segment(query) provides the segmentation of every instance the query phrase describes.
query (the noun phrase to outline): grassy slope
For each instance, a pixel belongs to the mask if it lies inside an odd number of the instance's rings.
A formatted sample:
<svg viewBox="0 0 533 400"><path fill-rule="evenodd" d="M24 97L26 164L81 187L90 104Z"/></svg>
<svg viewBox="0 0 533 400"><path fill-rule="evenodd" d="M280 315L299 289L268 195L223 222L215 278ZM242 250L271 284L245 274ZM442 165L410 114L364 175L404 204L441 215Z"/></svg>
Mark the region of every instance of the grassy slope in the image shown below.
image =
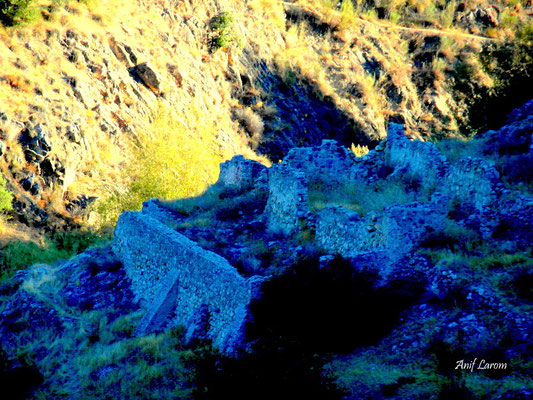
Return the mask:
<svg viewBox="0 0 533 400"><path fill-rule="evenodd" d="M352 121L355 129L374 139L383 138L389 119L403 121L412 137L460 136L460 127L468 125L468 102L501 83L478 56L486 44L526 32L531 20L522 2L499 2L501 23L491 31L479 22L468 27L459 17L485 3L471 1L451 18L448 7L435 8L427 1L380 2L373 8L359 2L314 1L303 0L288 2L274 0L179 2L118 0L109 2L70 3L32 25L0 29L0 97L7 120L0 121L1 139L6 151L0 162L0 167L17 199L83 225L106 226L125 208L136 208L148 197L185 197L197 194L216 179L219 162L239 152L254 157L250 148L274 137L276 126L291 125L295 121L280 121L270 93L264 89L258 66L262 61L268 70L289 84L310 86L318 98L331 103ZM46 124L54 148L48 158L61 161L66 168L61 184L49 185L37 177L43 191L34 197L20 187L20 178L38 173L36 166L26 162L17 138L23 121ZM108 46L113 41L130 46L140 62L149 61L162 80L163 97L156 96L129 76L126 62L117 59ZM216 33L209 22L223 10L232 16L225 48L214 52L210 41ZM81 194L100 197L91 217L69 214L65 204ZM80 101L66 82L74 77L89 86L89 102ZM74 121L79 125L82 138L79 144L67 139L67 129ZM378 6L386 7L385 19L376 19ZM118 133L110 134L101 128L112 123ZM250 97L257 99L251 106L244 100ZM453 90L462 81L462 94ZM264 124L266 138L261 139Z"/></svg>

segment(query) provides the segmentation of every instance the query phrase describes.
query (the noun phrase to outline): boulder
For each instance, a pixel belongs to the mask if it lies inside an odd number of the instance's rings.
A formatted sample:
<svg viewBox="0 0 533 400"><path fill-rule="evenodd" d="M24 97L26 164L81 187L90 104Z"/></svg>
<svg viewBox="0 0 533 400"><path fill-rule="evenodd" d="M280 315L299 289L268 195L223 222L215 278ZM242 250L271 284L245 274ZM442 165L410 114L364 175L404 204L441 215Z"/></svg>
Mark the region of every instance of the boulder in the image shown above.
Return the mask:
<svg viewBox="0 0 533 400"><path fill-rule="evenodd" d="M161 94L160 85L160 80L158 76L155 71L151 68L147 62L137 65L129 70L130 72L139 79L146 86L155 94L157 95Z"/></svg>

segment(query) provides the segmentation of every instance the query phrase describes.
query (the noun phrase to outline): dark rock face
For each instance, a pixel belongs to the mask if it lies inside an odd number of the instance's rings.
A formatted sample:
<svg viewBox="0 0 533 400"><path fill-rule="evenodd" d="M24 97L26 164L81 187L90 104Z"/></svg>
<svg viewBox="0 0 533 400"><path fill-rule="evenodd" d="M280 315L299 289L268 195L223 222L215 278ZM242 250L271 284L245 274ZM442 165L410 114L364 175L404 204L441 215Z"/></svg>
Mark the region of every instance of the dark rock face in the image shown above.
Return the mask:
<svg viewBox="0 0 533 400"><path fill-rule="evenodd" d="M49 215L47 212L40 208L34 203L30 200L25 198L21 198L14 201L13 206L14 211L18 214L18 220L23 223L37 228L42 228L46 226L48 221Z"/></svg>
<svg viewBox="0 0 533 400"><path fill-rule="evenodd" d="M98 198L93 196L89 197L85 195L79 195L78 197L67 202L65 208L70 214L74 216L78 215L85 216L87 213L89 205L94 202Z"/></svg>
<svg viewBox="0 0 533 400"><path fill-rule="evenodd" d="M48 133L42 124L38 124L34 126L27 124L26 128L21 133L19 139L20 144L25 148L24 152L27 163L41 163L47 156L52 148Z"/></svg>
<svg viewBox="0 0 533 400"><path fill-rule="evenodd" d="M264 122L264 139L260 144L257 151L268 156L272 160L282 160L292 148L304 146L315 146L320 144L323 139L334 139L348 146L352 143L373 144L363 132L358 131L355 122L338 110L330 98L321 99L314 94L312 87L305 82L287 82L260 63L256 69L257 80L261 85L265 93L269 93L267 102L275 106L278 111L276 116L270 119L266 118ZM375 64L371 68L379 68Z"/></svg>
<svg viewBox="0 0 533 400"><path fill-rule="evenodd" d="M48 186L50 186L54 183L62 184L63 180L63 177L65 173L65 168L61 161L54 159L47 158L41 162L40 166L41 170L41 175Z"/></svg>

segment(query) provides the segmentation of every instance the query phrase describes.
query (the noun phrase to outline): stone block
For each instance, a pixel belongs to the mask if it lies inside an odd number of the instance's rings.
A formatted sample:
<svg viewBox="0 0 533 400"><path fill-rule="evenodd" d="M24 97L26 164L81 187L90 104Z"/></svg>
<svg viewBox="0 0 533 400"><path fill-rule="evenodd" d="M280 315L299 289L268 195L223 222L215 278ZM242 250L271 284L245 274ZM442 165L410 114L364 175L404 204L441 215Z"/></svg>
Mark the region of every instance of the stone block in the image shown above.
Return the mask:
<svg viewBox="0 0 533 400"><path fill-rule="evenodd" d="M220 175L217 184L221 185L226 188L237 190L251 188L255 182L266 169L267 168L258 162L252 160L246 159L241 155L235 155L232 159L225 162L220 165Z"/></svg>

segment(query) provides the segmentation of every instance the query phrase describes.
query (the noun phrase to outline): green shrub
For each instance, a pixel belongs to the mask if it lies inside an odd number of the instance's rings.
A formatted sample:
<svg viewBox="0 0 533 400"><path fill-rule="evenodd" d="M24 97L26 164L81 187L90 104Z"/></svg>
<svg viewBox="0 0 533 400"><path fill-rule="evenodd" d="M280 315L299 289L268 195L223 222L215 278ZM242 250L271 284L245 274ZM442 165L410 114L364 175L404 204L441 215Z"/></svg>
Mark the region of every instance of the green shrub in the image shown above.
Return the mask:
<svg viewBox="0 0 533 400"><path fill-rule="evenodd" d="M516 39L529 45L533 45L533 22L524 25L519 28L516 34Z"/></svg>
<svg viewBox="0 0 533 400"><path fill-rule="evenodd" d="M229 12L222 12L222 13L212 19L211 26L213 30L221 31L225 31L229 29L232 24L233 24L234 20L232 16Z"/></svg>
<svg viewBox="0 0 533 400"><path fill-rule="evenodd" d="M5 179L1 176L0 177L0 212L7 210L10 210L12 207L12 203L13 195L6 187L6 183Z"/></svg>
<svg viewBox="0 0 533 400"><path fill-rule="evenodd" d="M104 238L90 232L67 232L63 233L57 233L46 239L44 246L40 246L33 242L29 241L14 241L7 244L2 250L0 254L0 281L10 278L17 271L36 263L52 263L62 259L65 259L80 253L90 247L94 246L103 242Z"/></svg>
<svg viewBox="0 0 533 400"><path fill-rule="evenodd" d="M212 39L210 44L213 50L221 48L227 48L231 42L235 41L235 36L232 27L234 20L233 16L228 12L223 12L212 19L210 24L211 28L215 35Z"/></svg>
<svg viewBox="0 0 533 400"><path fill-rule="evenodd" d="M143 202L152 198L157 198L165 200L180 199L196 196L205 191L208 186L216 180L219 169L219 164L224 159L215 152L214 136L207 126L195 135L191 135L187 129L172 110L162 107L155 116L153 122L147 131L139 132L137 147L133 152L133 156L129 164L124 170L125 175L133 178L125 187L119 187L109 190L107 196L103 197L95 205L96 219L94 223L95 228L100 228L114 225L119 215L125 210L140 210Z"/></svg>
<svg viewBox="0 0 533 400"><path fill-rule="evenodd" d="M36 21L40 15L37 3L33 0L0 0L0 22L6 26L17 26L26 23L30 23Z"/></svg>

